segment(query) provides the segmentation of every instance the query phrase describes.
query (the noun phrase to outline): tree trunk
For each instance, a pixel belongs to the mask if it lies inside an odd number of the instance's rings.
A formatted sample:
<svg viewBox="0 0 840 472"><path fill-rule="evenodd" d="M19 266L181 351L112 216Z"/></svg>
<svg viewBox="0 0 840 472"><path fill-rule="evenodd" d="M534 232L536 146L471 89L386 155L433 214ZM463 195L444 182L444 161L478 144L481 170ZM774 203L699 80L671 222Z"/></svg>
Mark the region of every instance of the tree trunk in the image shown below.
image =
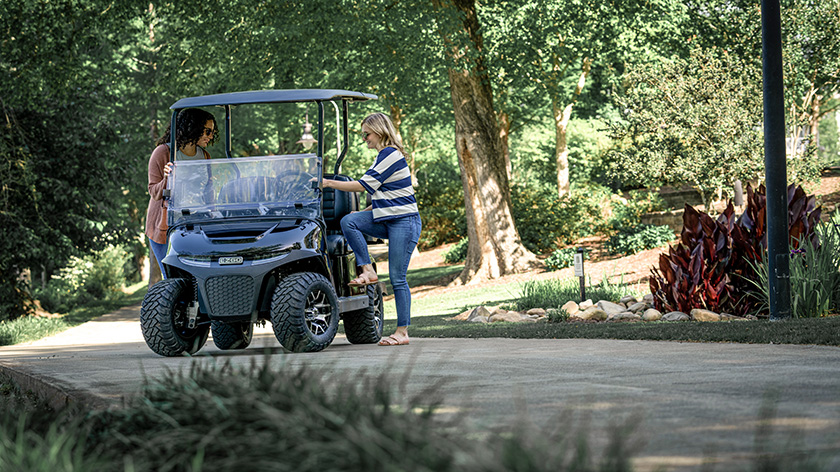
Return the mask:
<svg viewBox="0 0 840 472"><path fill-rule="evenodd" d="M499 125L493 107L491 90L482 57L482 43L474 0L453 0L462 16L464 28L470 39L469 46L477 55L468 59L463 52L451 48L450 53L453 65L449 70L450 89L454 110L456 147L464 190L469 246L464 269L453 284L467 284L528 270L536 264L536 257L522 245L512 216L509 183Z"/></svg>
<svg viewBox="0 0 840 472"><path fill-rule="evenodd" d="M505 162L505 166L508 180L510 181L512 176L512 167L510 158L509 143L511 124L510 116L504 112L500 112L499 115L500 138Z"/></svg>
<svg viewBox="0 0 840 472"><path fill-rule="evenodd" d="M573 107L582 92L587 77L591 69L591 61L588 57L583 59L582 69L577 86L572 97L571 102L562 109L556 98L552 99L553 114L554 118L556 139L556 147L555 151L557 167L557 174L558 194L561 198L570 192L570 184L567 140L568 124L571 117Z"/></svg>

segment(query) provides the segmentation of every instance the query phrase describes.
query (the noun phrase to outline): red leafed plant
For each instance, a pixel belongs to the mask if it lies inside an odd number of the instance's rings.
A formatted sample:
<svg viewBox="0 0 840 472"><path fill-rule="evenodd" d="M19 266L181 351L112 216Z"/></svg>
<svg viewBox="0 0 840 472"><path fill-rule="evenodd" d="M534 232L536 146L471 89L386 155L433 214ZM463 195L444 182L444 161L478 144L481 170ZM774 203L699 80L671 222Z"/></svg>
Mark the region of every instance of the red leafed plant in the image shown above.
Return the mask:
<svg viewBox="0 0 840 472"><path fill-rule="evenodd" d="M661 311L681 311L687 313L694 308L702 308L717 312L748 313L755 302L749 295L751 285L749 281L757 278L750 262L758 261L767 248L766 222L766 198L764 185L754 191L748 184L747 191L747 205L743 214L736 220L731 202L716 220L686 204L683 219L684 224L679 243L660 255L659 268L653 267L650 286L656 308ZM815 228L822 210L816 207L814 196L807 196L801 187L790 185L787 192L788 202L789 233L793 248L797 247L802 237L809 237L814 244L818 244Z"/></svg>

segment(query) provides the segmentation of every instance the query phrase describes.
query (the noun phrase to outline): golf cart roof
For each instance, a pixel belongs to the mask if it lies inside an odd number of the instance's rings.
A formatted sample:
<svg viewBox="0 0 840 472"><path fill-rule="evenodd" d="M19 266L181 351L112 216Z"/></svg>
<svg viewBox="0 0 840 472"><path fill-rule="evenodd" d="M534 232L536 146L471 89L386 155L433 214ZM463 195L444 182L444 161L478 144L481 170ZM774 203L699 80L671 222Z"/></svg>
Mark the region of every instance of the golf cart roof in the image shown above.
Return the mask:
<svg viewBox="0 0 840 472"><path fill-rule="evenodd" d="M379 98L375 95L344 90L322 89L297 89L293 90L268 90L236 92L186 98L179 100L169 108L175 110L193 107L198 107L266 103L309 102L336 100L361 101Z"/></svg>

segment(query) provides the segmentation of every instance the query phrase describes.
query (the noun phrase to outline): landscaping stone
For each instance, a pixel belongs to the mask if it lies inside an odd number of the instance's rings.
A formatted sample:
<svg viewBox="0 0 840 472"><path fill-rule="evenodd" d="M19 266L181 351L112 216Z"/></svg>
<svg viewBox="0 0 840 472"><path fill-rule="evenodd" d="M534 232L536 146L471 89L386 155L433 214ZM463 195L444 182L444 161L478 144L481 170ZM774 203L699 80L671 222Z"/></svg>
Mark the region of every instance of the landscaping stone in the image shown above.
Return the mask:
<svg viewBox="0 0 840 472"><path fill-rule="evenodd" d="M546 310L542 308L533 308L526 311L527 315L546 316Z"/></svg>
<svg viewBox="0 0 840 472"><path fill-rule="evenodd" d="M474 308L468 316L466 321L473 322L488 322L490 315L491 315L489 311L484 305Z"/></svg>
<svg viewBox="0 0 840 472"><path fill-rule="evenodd" d="M654 303L654 298L652 294L647 294L643 297L642 301L652 306Z"/></svg>
<svg viewBox="0 0 840 472"><path fill-rule="evenodd" d="M721 313L720 315L721 321L747 321L748 319L749 318L741 317L725 313Z"/></svg>
<svg viewBox="0 0 840 472"><path fill-rule="evenodd" d="M682 312L676 311L672 311L662 316L661 320L666 321L688 321L691 319L689 315Z"/></svg>
<svg viewBox="0 0 840 472"><path fill-rule="evenodd" d="M623 297L618 302L627 306L637 303L638 301L635 297L628 295Z"/></svg>
<svg viewBox="0 0 840 472"><path fill-rule="evenodd" d="M639 314L639 312L643 311L648 308L648 304L641 302L637 302L628 306L628 311Z"/></svg>
<svg viewBox="0 0 840 472"><path fill-rule="evenodd" d="M602 300L597 303L597 307L607 313L608 315L620 313L626 311L626 307L609 301Z"/></svg>
<svg viewBox="0 0 840 472"><path fill-rule="evenodd" d="M721 316L718 314L709 310L695 308L691 310L690 315L693 320L698 321L716 322L721 320Z"/></svg>
<svg viewBox="0 0 840 472"><path fill-rule="evenodd" d="M523 321L523 317L520 313L513 311L506 311L501 309L497 309L489 318L489 322L518 322Z"/></svg>
<svg viewBox="0 0 840 472"><path fill-rule="evenodd" d="M607 319L608 315L605 311L596 306L592 306L575 316L584 320L588 320L603 321Z"/></svg>
<svg viewBox="0 0 840 472"><path fill-rule="evenodd" d="M659 321L662 317L662 313L657 310L653 308L646 309L641 318L645 321Z"/></svg>
<svg viewBox="0 0 840 472"><path fill-rule="evenodd" d="M561 308L561 309L566 311L570 315L574 315L580 311L581 309L578 304L574 301L567 301Z"/></svg>
<svg viewBox="0 0 840 472"><path fill-rule="evenodd" d="M579 304L579 310L585 310L595 305L591 299L587 299Z"/></svg>
<svg viewBox="0 0 840 472"><path fill-rule="evenodd" d="M627 311L619 313L609 315L606 321L631 321L629 320L637 321L635 320L641 321L642 317L637 314Z"/></svg>

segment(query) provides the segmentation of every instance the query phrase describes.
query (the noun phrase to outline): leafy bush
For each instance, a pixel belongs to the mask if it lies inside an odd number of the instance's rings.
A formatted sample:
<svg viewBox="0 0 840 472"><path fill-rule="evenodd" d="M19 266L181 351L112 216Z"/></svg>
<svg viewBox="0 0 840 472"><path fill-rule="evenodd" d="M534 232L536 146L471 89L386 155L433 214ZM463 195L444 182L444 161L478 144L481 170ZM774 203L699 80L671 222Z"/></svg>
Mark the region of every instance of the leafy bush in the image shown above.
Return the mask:
<svg viewBox="0 0 840 472"><path fill-rule="evenodd" d="M791 314L795 318L820 317L840 308L840 234L837 224L840 224L840 213L835 213L831 222L820 224L816 229L819 239L818 245L806 237L791 254L790 265ZM765 252L759 261L752 264L757 279L750 282L757 289L751 293L761 304L755 309L754 315L769 311L769 264Z"/></svg>
<svg viewBox="0 0 840 472"><path fill-rule="evenodd" d="M648 249L654 248L671 241L675 239L674 231L667 225L659 226L644 224L639 224L630 228L622 228L608 240L607 245L609 252L613 254L630 255Z"/></svg>
<svg viewBox="0 0 840 472"><path fill-rule="evenodd" d="M457 163L448 162L442 158L423 163L417 173L418 183L416 190L416 196L419 210L422 216L423 228L418 245L420 250L441 245L445 243L457 241L467 236L463 188Z"/></svg>
<svg viewBox="0 0 840 472"><path fill-rule="evenodd" d="M679 310L687 313L694 308L703 308L718 312L741 314L753 312L755 299L748 294L757 281L754 265L767 250L766 221L766 197L763 185L755 191L747 185L747 207L736 223L732 203L716 220L686 204L683 217L684 225L679 243L660 255L659 267L652 270L650 285L657 309L661 311ZM808 239L815 246L819 244L814 229L820 218L821 209L816 207L814 196L806 196L802 188L789 185L788 193L789 234L793 249Z"/></svg>
<svg viewBox="0 0 840 472"><path fill-rule="evenodd" d="M577 248L565 248L563 249L559 249L554 251L543 261L546 267L550 271L559 270L574 265L574 256L577 252ZM588 261L589 257L588 252L584 251L583 254L583 259Z"/></svg>
<svg viewBox="0 0 840 472"><path fill-rule="evenodd" d="M636 226L641 223L641 216L645 214L665 209L665 202L657 192L647 191L636 191L629 194L628 198L624 198L616 196L611 203L612 215L609 220L610 226L615 230L620 230L624 228Z"/></svg>
<svg viewBox="0 0 840 472"><path fill-rule="evenodd" d="M570 317L570 314L565 310L561 308L553 308L546 311L549 323L559 323L567 321Z"/></svg>
<svg viewBox="0 0 840 472"><path fill-rule="evenodd" d="M527 185L519 183L511 186L511 196L515 223L521 239L526 248L537 253L547 253L557 248L568 244L582 237L596 233L604 229L603 220L601 216L601 193L575 192L562 198L559 197L555 186L535 183Z"/></svg>
<svg viewBox="0 0 840 472"><path fill-rule="evenodd" d="M451 264L461 262L465 260L467 254L469 241L468 238L463 238L457 243L450 247L447 251L443 253L443 258L445 263Z"/></svg>
<svg viewBox="0 0 840 472"><path fill-rule="evenodd" d="M113 298L124 284L125 280L124 268L129 256L121 247L111 246L90 256L80 257L72 257L67 266L59 270L57 274L47 283L45 288L34 290L35 297L39 299L44 309L51 312L66 312L77 306L96 300L105 300Z"/></svg>

